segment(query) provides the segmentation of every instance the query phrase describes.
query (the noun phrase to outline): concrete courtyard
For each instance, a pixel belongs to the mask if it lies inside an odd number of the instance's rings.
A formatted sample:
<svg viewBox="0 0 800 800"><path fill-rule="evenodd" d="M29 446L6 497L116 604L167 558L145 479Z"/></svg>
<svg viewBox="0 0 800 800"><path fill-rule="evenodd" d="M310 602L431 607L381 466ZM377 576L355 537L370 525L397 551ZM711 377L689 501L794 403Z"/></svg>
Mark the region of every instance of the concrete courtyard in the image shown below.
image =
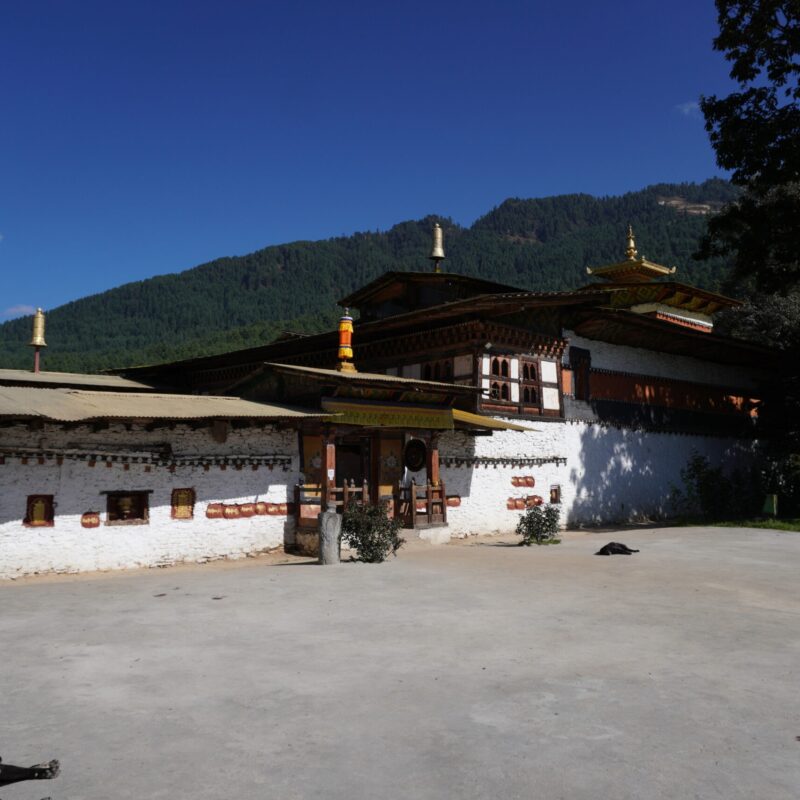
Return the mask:
<svg viewBox="0 0 800 800"><path fill-rule="evenodd" d="M0 757L24 765L57 757L63 774L53 782L15 784L0 791L5 800L52 796L53 800L314 798L339 799L541 798L545 800L720 798L797 799L800 786L800 534L764 530L678 528L566 535L561 546L521 549L487 537L434 548L417 542L383 565L346 564L323 568L298 559L262 559L106 575L41 577L0 584ZM611 539L642 550L631 557L594 557L592 552Z"/></svg>

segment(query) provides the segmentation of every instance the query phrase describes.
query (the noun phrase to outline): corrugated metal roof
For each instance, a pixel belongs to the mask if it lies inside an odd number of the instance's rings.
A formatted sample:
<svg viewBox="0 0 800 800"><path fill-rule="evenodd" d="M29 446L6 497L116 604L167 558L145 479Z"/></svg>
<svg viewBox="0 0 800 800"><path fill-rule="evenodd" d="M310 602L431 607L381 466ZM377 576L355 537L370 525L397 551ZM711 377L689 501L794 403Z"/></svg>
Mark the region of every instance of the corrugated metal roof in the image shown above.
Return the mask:
<svg viewBox="0 0 800 800"><path fill-rule="evenodd" d="M115 375L100 375L76 373L54 372L43 372L35 373L29 370L9 369L0 369L0 384L58 387L69 386L84 386L98 388L137 390L147 390L153 387L142 383Z"/></svg>
<svg viewBox="0 0 800 800"><path fill-rule="evenodd" d="M416 387L422 390L439 393L448 392L478 393L480 389L473 386L418 379L377 373L361 372L341 372L335 369L319 368L269 362L265 362L264 366L289 374L303 375L311 377L328 378L356 383L365 382L383 383L404 386L410 389Z"/></svg>
<svg viewBox="0 0 800 800"><path fill-rule="evenodd" d="M0 417L36 418L62 422L77 422L101 419L215 419L243 418L264 419L298 419L327 417L325 413L254 402L232 397L124 392L111 392L8 386L0 386Z"/></svg>

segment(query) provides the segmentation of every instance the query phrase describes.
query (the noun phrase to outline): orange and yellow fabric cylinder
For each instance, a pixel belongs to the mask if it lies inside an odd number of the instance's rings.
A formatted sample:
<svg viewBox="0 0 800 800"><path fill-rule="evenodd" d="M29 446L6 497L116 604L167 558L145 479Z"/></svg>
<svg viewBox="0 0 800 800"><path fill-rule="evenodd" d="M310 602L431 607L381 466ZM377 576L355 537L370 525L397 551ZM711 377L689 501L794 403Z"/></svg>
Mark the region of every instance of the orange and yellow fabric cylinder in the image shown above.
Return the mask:
<svg viewBox="0 0 800 800"><path fill-rule="evenodd" d="M353 319L347 311L341 318L338 325L339 339L338 358L340 362L351 362L353 358L352 340L353 328Z"/></svg>

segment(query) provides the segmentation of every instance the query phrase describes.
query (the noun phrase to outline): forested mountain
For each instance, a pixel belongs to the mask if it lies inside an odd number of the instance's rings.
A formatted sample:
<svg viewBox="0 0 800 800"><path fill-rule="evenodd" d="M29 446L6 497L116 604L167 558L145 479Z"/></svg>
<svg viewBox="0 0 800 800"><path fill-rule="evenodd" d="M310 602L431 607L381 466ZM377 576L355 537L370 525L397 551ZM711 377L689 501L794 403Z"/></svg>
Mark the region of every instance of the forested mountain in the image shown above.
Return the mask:
<svg viewBox="0 0 800 800"><path fill-rule="evenodd" d="M720 261L696 262L690 259L706 226L705 212L716 210L736 196L736 189L726 182L715 178L700 184L659 184L618 197L597 198L582 194L533 199L509 199L467 228L437 217L401 223L386 232L364 233L322 241L271 246L245 256L221 258L186 271L135 282L58 307L48 312L45 363L48 370L90 371L225 351L269 342L286 329L309 333L330 329L340 314L336 300L388 270L428 270L431 227L436 219L444 226L447 257L443 269L536 290L568 290L587 283L585 268L622 259L627 224L633 224L640 254L651 260L678 268L677 279L716 291L727 275L727 266ZM29 367L30 317L0 324L0 367Z"/></svg>

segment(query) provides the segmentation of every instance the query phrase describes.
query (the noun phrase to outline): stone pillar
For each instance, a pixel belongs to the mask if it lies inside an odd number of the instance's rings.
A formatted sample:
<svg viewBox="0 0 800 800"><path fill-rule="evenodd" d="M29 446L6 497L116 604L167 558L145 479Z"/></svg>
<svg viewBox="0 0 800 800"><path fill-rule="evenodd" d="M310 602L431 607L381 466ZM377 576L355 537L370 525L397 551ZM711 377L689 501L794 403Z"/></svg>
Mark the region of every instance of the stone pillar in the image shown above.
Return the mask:
<svg viewBox="0 0 800 800"><path fill-rule="evenodd" d="M334 510L326 510L319 514L319 563L325 565L336 564L340 563L340 537L342 521L342 516Z"/></svg>

